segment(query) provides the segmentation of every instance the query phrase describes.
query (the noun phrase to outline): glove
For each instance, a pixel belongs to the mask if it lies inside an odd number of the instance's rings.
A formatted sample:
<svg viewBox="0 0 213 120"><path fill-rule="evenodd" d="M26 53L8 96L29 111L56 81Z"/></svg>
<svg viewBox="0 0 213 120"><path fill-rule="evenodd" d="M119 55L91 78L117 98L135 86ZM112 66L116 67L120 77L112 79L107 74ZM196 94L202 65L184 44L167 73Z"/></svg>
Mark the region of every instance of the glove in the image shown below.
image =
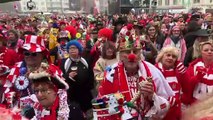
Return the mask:
<svg viewBox="0 0 213 120"><path fill-rule="evenodd" d="M206 73L206 69L203 67L199 66L196 68L197 74L198 75L196 75L199 80L203 78L203 77Z"/></svg>
<svg viewBox="0 0 213 120"><path fill-rule="evenodd" d="M170 104L171 107L176 106L179 102L180 104L180 100L175 96L172 96L168 98L168 100Z"/></svg>
<svg viewBox="0 0 213 120"><path fill-rule="evenodd" d="M176 71L181 74L184 74L186 72L186 68L183 64L182 62L177 62L176 65Z"/></svg>

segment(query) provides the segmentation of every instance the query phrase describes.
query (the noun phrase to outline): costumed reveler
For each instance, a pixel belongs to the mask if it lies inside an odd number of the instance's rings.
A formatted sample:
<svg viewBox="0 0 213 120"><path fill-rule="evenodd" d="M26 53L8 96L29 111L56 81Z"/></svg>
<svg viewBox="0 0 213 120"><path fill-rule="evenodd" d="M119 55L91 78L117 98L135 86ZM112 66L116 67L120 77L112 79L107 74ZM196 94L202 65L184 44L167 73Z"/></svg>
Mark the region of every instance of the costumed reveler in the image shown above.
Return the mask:
<svg viewBox="0 0 213 120"><path fill-rule="evenodd" d="M65 59L63 59L61 65L61 69L63 72L63 76L70 87L68 90L68 102L71 107L70 106L71 115L72 113L71 120L80 120L83 118L80 118L83 112L85 114L86 119L91 119L92 111L91 113L92 107L91 101L93 98L91 90L94 88L94 75L91 67L83 57L81 57L81 54L83 50L81 45L77 40L73 40L67 43L67 52L69 53L69 57Z"/></svg>
<svg viewBox="0 0 213 120"><path fill-rule="evenodd" d="M49 65L45 63L42 63L40 67L36 70L30 73L29 74L28 78L32 81L32 89L38 100L38 102L34 104L33 108L27 110L24 112L30 114L28 113L32 112L31 115L32 115L34 109L34 113L33 120L68 120L69 116L69 107L67 103L67 93L66 91L69 87L64 78L56 71L57 69L55 66Z"/></svg>
<svg viewBox="0 0 213 120"><path fill-rule="evenodd" d="M186 74L186 69L183 64L182 62L178 61L179 55L179 50L176 48L172 46L169 46L165 47L161 50L156 59L156 65L155 65L163 74L175 94L175 96L169 97L170 107L170 109L166 116L165 115L164 120L180 120L181 118L181 102L185 103L184 102L184 99L186 99L186 95L185 92L186 92L188 87L187 80L189 78L187 72Z"/></svg>
<svg viewBox="0 0 213 120"><path fill-rule="evenodd" d="M39 68L41 66L42 62L46 62L49 61L47 55L48 57L48 51L45 46L43 39L39 36L30 35L26 36L26 37L24 45L19 50L19 52L24 54L24 60L15 64L15 65L11 70L4 85L5 89L4 94L4 98L5 96L4 102L7 106L8 108L12 108L15 106L19 108L23 111L31 106L32 107L37 100L37 99L31 88L31 81L28 80L27 76L30 72L35 70ZM60 75L62 75L62 72L55 66L51 64Z"/></svg>
<svg viewBox="0 0 213 120"><path fill-rule="evenodd" d="M18 56L18 55L15 50L7 48L6 45L6 41L7 41L3 33L0 32L0 100L1 100L0 102L2 102L3 89L3 85L5 84L6 78L9 73L11 68L12 68L15 63L19 61Z"/></svg>
<svg viewBox="0 0 213 120"><path fill-rule="evenodd" d="M141 43L139 39L135 37L135 32L133 28L129 29L126 25L119 33L118 42L119 58L119 62L113 65L105 71L105 76L103 81L99 89L99 97L92 101L94 118L100 120L114 119L118 119L125 120L134 118L139 119L145 119L143 118L152 119L154 118L161 119L164 117L167 112L169 108L169 102L166 100L170 97L175 95L172 90L160 71L156 67L145 61L140 58L142 53L141 49L142 47Z"/></svg>
<svg viewBox="0 0 213 120"><path fill-rule="evenodd" d="M213 68L213 56L212 58L213 52L213 45L212 40L211 40L204 42L200 43L200 57L194 60L189 66L187 70L187 72L190 76L190 81L189 79L190 85L188 88L188 93L187 100L188 104L191 104L195 102L196 101L202 100L204 96L211 96L213 92L213 84L212 80Z"/></svg>
<svg viewBox="0 0 213 120"><path fill-rule="evenodd" d="M60 32L58 40L58 45L52 49L50 51L50 55L55 57L55 59L54 64L60 66L61 60L64 59L68 58L69 56L68 51L67 53L66 46L67 42L69 42L69 40L67 32Z"/></svg>

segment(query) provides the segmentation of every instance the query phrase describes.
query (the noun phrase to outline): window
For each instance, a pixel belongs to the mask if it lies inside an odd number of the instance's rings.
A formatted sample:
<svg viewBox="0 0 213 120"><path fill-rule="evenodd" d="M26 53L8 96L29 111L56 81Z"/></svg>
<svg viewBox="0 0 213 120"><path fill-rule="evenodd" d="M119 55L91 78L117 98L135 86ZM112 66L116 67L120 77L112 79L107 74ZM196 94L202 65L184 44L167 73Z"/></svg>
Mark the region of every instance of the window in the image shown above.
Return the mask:
<svg viewBox="0 0 213 120"><path fill-rule="evenodd" d="M158 0L158 5L161 6L162 6L162 0Z"/></svg>
<svg viewBox="0 0 213 120"><path fill-rule="evenodd" d="M177 5L178 3L178 1L177 0L173 0L173 5Z"/></svg>
<svg viewBox="0 0 213 120"><path fill-rule="evenodd" d="M170 1L169 3L170 0L165 0L165 5L170 5Z"/></svg>
<svg viewBox="0 0 213 120"><path fill-rule="evenodd" d="M200 3L200 0L193 0L194 3Z"/></svg>
<svg viewBox="0 0 213 120"><path fill-rule="evenodd" d="M121 4L124 5L129 5L130 3L130 1L128 0L121 0Z"/></svg>

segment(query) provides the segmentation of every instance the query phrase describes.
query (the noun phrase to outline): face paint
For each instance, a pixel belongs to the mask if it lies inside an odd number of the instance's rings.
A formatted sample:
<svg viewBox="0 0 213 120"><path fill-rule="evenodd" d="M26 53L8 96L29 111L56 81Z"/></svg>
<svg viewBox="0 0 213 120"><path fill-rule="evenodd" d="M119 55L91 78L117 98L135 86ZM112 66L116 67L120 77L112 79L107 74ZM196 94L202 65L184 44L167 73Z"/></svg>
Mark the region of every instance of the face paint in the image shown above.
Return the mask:
<svg viewBox="0 0 213 120"><path fill-rule="evenodd" d="M67 43L65 41L61 41L61 45L65 45Z"/></svg>

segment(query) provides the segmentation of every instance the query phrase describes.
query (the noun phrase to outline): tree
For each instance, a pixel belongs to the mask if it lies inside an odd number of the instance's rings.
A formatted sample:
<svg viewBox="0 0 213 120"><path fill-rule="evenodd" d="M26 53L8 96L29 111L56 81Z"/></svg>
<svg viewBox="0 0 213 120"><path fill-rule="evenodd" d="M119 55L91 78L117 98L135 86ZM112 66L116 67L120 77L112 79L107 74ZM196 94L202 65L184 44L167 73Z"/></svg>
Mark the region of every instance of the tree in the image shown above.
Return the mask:
<svg viewBox="0 0 213 120"><path fill-rule="evenodd" d="M0 0L0 3L12 2L17 1L21 1L19 0Z"/></svg>

